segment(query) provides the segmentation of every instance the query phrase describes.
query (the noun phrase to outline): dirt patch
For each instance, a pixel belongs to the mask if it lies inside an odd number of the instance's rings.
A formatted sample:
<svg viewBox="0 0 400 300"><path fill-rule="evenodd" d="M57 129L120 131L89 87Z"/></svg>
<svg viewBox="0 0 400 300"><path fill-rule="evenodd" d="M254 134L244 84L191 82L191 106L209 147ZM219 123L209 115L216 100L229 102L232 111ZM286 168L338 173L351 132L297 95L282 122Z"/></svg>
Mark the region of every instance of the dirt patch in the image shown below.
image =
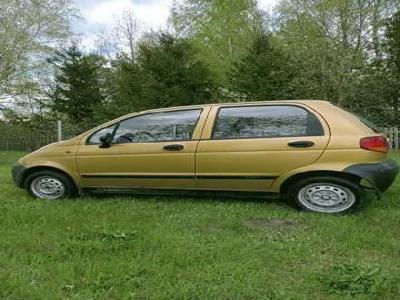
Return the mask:
<svg viewBox="0 0 400 300"><path fill-rule="evenodd" d="M284 229L289 229L294 227L299 224L298 223L294 221L283 219L252 219L254 220L250 220L244 221L244 224L248 227L252 229L261 230L268 230L275 229L279 230Z"/></svg>

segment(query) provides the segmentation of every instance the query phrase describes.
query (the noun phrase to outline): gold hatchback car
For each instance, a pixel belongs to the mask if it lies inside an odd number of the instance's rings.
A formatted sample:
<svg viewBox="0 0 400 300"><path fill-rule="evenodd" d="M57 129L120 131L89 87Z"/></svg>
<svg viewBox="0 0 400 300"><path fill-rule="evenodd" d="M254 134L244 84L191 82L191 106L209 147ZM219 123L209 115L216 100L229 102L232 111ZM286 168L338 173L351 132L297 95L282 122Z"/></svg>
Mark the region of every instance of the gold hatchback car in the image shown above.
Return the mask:
<svg viewBox="0 0 400 300"><path fill-rule="evenodd" d="M203 192L230 192L236 195L250 192L254 195L283 196L294 201L301 208L312 211L327 213L342 213L357 210L362 202L365 188L374 189L379 195L391 185L400 169L394 160L387 160L388 140L379 131L367 122L326 101L306 100L201 105L153 110L130 114L109 122L69 140L48 145L20 159L12 172L15 183L19 188L26 188L33 197L45 199L58 199L79 195L85 191L96 192L176 193Z"/></svg>

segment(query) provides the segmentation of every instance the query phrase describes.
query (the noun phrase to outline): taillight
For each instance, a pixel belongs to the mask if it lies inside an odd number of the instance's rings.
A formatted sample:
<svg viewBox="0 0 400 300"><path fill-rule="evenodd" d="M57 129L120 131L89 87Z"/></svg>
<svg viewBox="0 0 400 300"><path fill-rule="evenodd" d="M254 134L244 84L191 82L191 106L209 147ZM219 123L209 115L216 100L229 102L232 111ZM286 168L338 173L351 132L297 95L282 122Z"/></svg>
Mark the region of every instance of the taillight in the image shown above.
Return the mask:
<svg viewBox="0 0 400 300"><path fill-rule="evenodd" d="M360 148L373 151L384 152L384 153L388 152L389 148L388 140L384 137L382 136L372 136L374 137L369 137L361 138L360 143Z"/></svg>

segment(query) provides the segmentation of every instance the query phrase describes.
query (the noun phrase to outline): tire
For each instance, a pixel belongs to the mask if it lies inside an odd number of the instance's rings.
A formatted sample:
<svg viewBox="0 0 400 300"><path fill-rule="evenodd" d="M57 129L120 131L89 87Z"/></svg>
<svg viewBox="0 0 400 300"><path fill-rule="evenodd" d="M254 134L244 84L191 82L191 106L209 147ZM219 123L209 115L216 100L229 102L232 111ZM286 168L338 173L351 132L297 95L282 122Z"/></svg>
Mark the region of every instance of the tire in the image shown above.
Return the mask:
<svg viewBox="0 0 400 300"><path fill-rule="evenodd" d="M38 171L33 173L28 176L25 182L25 187L29 194L33 197L38 199L53 200L58 200L62 199L75 197L77 195L77 191L76 187L74 183L69 177L62 173L56 171L46 170Z"/></svg>
<svg viewBox="0 0 400 300"><path fill-rule="evenodd" d="M296 203L298 207L304 210L321 213L336 214L340 214L353 213L360 209L365 197L363 188L358 184L348 180L337 177L329 176L319 176L317 177L310 177L302 179L295 183L289 191L288 195L290 199Z"/></svg>

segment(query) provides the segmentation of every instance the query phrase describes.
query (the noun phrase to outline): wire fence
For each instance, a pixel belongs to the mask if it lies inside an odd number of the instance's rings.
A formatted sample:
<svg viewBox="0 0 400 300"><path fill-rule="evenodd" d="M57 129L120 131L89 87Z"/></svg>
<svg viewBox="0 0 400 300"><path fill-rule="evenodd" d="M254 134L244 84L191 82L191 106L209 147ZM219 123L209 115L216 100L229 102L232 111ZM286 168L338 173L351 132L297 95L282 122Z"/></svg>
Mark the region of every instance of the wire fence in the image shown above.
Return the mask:
<svg viewBox="0 0 400 300"><path fill-rule="evenodd" d="M51 143L71 138L81 133L83 131L75 126L58 121L44 129L39 130L15 125L4 125L0 126L0 151L33 151ZM389 139L390 149L394 151L400 151L400 129L397 127L388 127L383 130Z"/></svg>
<svg viewBox="0 0 400 300"><path fill-rule="evenodd" d="M66 124L60 121L52 123L48 124L47 123L46 128L37 129L22 125L8 124L0 124L0 151L23 151L30 152L52 143L63 140L66 140L75 136L82 132L79 128Z"/></svg>
<svg viewBox="0 0 400 300"><path fill-rule="evenodd" d="M33 151L51 143L56 142L56 139L54 135L45 134L32 132L24 132L23 136L15 134L11 135L13 136L7 134L0 136L0 151Z"/></svg>
<svg viewBox="0 0 400 300"><path fill-rule="evenodd" d="M38 131L18 126L2 126L0 130L0 151L33 151L48 144L52 143L57 141L57 137L51 130L47 131Z"/></svg>

